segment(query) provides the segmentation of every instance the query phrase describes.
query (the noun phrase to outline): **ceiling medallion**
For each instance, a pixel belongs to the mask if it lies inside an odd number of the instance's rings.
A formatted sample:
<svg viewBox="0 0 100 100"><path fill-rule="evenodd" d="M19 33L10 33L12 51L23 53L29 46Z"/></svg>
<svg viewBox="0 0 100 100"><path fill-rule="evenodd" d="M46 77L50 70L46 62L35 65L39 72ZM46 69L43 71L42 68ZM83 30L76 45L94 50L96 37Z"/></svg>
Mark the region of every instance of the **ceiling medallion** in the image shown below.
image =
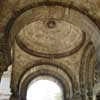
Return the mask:
<svg viewBox="0 0 100 100"><path fill-rule="evenodd" d="M51 20L47 22L48 29L49 28L55 28L56 24L57 23L53 20Z"/></svg>

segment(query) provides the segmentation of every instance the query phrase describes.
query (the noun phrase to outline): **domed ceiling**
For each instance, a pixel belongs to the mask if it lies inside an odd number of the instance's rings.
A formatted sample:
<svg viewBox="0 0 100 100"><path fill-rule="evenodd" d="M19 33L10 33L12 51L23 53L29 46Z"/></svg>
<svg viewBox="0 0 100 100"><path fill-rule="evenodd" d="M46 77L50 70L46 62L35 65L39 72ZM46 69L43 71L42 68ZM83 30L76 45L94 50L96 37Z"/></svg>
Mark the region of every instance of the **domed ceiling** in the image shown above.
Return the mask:
<svg viewBox="0 0 100 100"><path fill-rule="evenodd" d="M73 14L75 14L80 17L77 17L81 19L82 14L81 16L77 11L75 12L71 9L58 5L54 6L47 6L41 5L43 6L33 8L21 14L15 21L11 30L12 36L12 41L14 40L12 49L13 53L13 60L14 58L13 67L12 78L11 87L14 92L18 92L18 88L20 81L25 73L30 69L33 67L32 71L37 70L33 68L39 65L43 65L44 67L45 63L47 67L46 69L49 74L49 69L48 65L55 66L58 68L54 73L57 74L59 68L63 69L68 74L70 78L69 78L73 87L73 91L79 91L80 87L79 86L80 82L78 81L83 81L82 79L78 79L80 78L79 73L81 69L80 68L82 58L83 60L84 54L84 50L87 46L90 41L91 43L90 34L87 33L91 31L86 27L87 30L81 28L74 24L70 22L70 20L74 20ZM90 49L86 49L87 53L91 50ZM81 21L84 28L87 25L83 25L83 21ZM94 53L92 52L94 55L95 53L94 47L93 49ZM95 54L94 57L90 57L95 60ZM93 62L94 66L97 63ZM81 66L86 66L85 63ZM45 73L44 71L45 69L40 72L42 73L42 71ZM41 69L44 68L43 66ZM70 18L69 19L69 20L66 19ZM63 73L63 71L60 72ZM95 79L91 80L94 81L94 80ZM56 11L57 8L57 13ZM92 46L93 47L93 43Z"/></svg>
<svg viewBox="0 0 100 100"><path fill-rule="evenodd" d="M70 55L72 52L72 54L82 47L83 44L85 39L85 33L84 33L77 27L71 24L64 21L52 19L43 19L45 20L40 20L36 21L29 25L24 27L17 36L17 42L20 48L21 48L26 52L30 54L39 56L43 56L50 57L48 56L55 57L67 56Z"/></svg>
<svg viewBox="0 0 100 100"><path fill-rule="evenodd" d="M55 1L57 0L51 0L47 1L41 0L7 0L8 1L3 1L1 4L1 8L0 17L2 25L1 25L4 29L5 30L0 30L0 32L5 33L4 39L5 41L5 46L4 50L6 53L6 46L8 46L7 52L8 51L12 53L11 64L13 64L12 70L12 74L11 89L16 96L16 98L19 93L20 88L19 87L20 82L23 81L23 85L26 81L22 80L22 76L23 77L29 76L26 75L27 71L30 76L37 71L42 70L40 73L52 74L52 75L60 77L60 79L64 81L63 76L66 75L70 81L69 86L71 86L71 88L66 86L68 89L70 95L80 93L80 91L84 94L83 92L87 89L90 90L89 89L86 84L91 87L91 90L93 88L95 81L95 77L96 55L96 50L98 55L99 53L100 40L99 39L99 29L92 21L94 18L99 27L98 21L99 17L98 11L100 8L97 4L98 0L96 0L95 4L94 6L94 1L80 0L75 1L71 0L67 1L64 0L60 1L62 0ZM73 94L70 94L70 90L72 90ZM90 16L92 16L92 20L90 20ZM38 67L42 65L44 65L42 67ZM10 58L6 55L8 59ZM90 78L93 76L92 80ZM27 79L26 78L28 84L28 78ZM67 84L67 81L64 83ZM23 88L24 86L20 87ZM5 68L7 67L6 65ZM46 70L45 72L43 71ZM61 73L61 77L60 76Z"/></svg>

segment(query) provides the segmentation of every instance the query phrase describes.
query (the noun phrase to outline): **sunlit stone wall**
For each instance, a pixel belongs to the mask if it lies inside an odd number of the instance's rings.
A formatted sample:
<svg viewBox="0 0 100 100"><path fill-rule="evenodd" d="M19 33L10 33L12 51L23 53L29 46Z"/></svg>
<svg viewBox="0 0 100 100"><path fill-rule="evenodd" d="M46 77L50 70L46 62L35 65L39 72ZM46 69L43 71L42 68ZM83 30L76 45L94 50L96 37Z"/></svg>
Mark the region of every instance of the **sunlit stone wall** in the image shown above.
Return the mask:
<svg viewBox="0 0 100 100"><path fill-rule="evenodd" d="M12 66L9 66L8 71L4 72L2 78L1 77L0 88L0 100L9 100L11 94L10 90L11 92L10 88L11 74Z"/></svg>

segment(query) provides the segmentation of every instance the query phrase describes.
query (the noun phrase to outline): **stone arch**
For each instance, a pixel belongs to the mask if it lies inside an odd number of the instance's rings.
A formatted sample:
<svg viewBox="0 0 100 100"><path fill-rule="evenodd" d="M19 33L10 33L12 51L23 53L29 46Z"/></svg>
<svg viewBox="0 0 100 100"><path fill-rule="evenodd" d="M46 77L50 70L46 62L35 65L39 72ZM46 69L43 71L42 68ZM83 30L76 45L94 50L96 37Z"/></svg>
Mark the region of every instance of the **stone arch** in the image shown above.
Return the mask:
<svg viewBox="0 0 100 100"><path fill-rule="evenodd" d="M79 74L80 78L79 76L80 82L80 86L81 90L82 100L86 99L88 95L89 100L90 99L92 99L93 93L93 89L95 81L95 75L96 61L95 49L92 42L89 42L85 47L82 55L80 69Z"/></svg>
<svg viewBox="0 0 100 100"><path fill-rule="evenodd" d="M41 6L56 6L54 5L59 6L61 6L67 9L66 12L66 18L65 16L64 20L68 21L68 22L73 24L74 25L78 27L85 32L90 35L91 41L92 41L94 45L96 50L96 54L98 62L99 64L100 60L100 55L99 57L100 53L99 52L100 48L100 44L99 39L100 35L99 34L100 32L97 26L85 15L76 10L75 10L72 8L69 9L67 5L68 4L57 2L42 2L38 3L34 3L30 5L27 6L19 11L16 11L14 16L12 16L12 17L9 21L5 29L5 33L6 32L8 36L10 36L11 30L12 28L14 31L14 27L12 26L17 26L15 25L19 26L16 24L16 20L23 14L24 14L24 12L31 10L33 8ZM31 21L27 22L25 23L27 24L31 23L29 22ZM18 28L20 27L17 28L20 30L23 26L22 27ZM18 34L18 31L17 32Z"/></svg>
<svg viewBox="0 0 100 100"><path fill-rule="evenodd" d="M51 66L59 68L65 72L71 80L72 84L73 84L73 88L77 89L78 87L78 82L74 74L69 67L64 64L51 60L45 59L40 59L42 60L38 60L33 63L33 62L26 65L27 66L28 66L30 67L23 72L21 78L24 74L25 72L26 74L27 70L29 70L31 68L35 67L33 66L44 65L51 65ZM19 83L20 81L22 79L19 79Z"/></svg>
<svg viewBox="0 0 100 100"><path fill-rule="evenodd" d="M41 6L61 6L65 8L66 10L66 15L63 19L63 20L68 22L78 27L88 35L90 36L91 40L92 41L94 46L95 46L97 60L99 64L100 60L100 55L99 57L100 53L99 52L100 48L100 44L99 40L100 40L99 38L100 36L99 34L100 32L97 26L85 15L76 10L75 10L72 8L69 9L67 5L66 4L49 2L50 3L39 3L30 5L24 8L19 11L16 11L14 16L10 19L6 27L5 31L8 36L8 37L12 37L10 36L13 35L13 39L15 39L16 34L19 33L20 30L26 25L30 24L31 22L31 18L28 19L28 18L26 18L27 20L26 21L28 22L24 23L23 24L20 28L18 25L20 24L17 24L17 19L20 18L21 18L21 22L23 21L24 22L22 19L23 19L24 14L26 14L26 12L32 9L33 8ZM10 48L11 47L11 43L9 43ZM12 38L9 38L9 42L10 40ZM15 27L17 26L18 28Z"/></svg>
<svg viewBox="0 0 100 100"><path fill-rule="evenodd" d="M22 75L21 80L19 82L19 91L20 99L22 100L26 100L25 98L26 92L25 92L27 88L28 83L32 80L38 76L47 75L45 76L50 76L58 80L63 86L64 91L65 95L66 96L63 98L67 99L71 99L73 94L73 89L72 82L70 78L66 72L60 68L58 68L60 67L52 64L45 63L41 63L43 64L32 65L34 66L32 67L27 71L25 72L27 73L22 73L25 75Z"/></svg>

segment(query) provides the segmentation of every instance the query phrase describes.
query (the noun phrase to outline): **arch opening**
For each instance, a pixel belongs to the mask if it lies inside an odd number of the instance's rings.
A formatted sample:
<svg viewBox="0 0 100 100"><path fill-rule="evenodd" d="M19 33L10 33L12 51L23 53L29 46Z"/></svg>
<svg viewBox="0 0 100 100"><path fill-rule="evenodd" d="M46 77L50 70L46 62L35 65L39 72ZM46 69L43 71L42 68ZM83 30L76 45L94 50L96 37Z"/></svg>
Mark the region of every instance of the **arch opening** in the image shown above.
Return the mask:
<svg viewBox="0 0 100 100"><path fill-rule="evenodd" d="M45 78L39 78L41 79L33 80L31 81L28 86L27 91L26 100L35 100L33 99L38 100L63 100L63 96L64 96L62 87L59 85L59 82L58 84L56 80L52 80L47 78L43 79Z"/></svg>

